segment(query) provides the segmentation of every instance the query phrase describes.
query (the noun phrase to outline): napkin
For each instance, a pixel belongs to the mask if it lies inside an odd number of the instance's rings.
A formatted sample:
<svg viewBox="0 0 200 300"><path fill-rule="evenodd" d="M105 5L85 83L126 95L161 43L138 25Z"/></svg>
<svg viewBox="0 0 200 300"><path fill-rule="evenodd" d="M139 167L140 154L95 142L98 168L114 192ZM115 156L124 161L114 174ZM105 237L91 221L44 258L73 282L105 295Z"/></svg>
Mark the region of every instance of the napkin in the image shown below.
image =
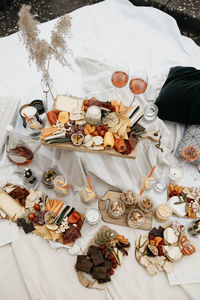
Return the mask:
<svg viewBox="0 0 200 300"><path fill-rule="evenodd" d="M19 230L16 224L7 220L0 220L0 246L2 246L12 242L20 238L19 234Z"/></svg>
<svg viewBox="0 0 200 300"><path fill-rule="evenodd" d="M190 238L191 243L195 246L196 250L196 251L193 255L189 256L185 256L180 262L176 262L173 264L174 268L172 272L168 273L168 278L170 286L171 285L178 285L196 283L200 283L200 268L198 267L200 264L200 257L199 253L200 251L199 240L192 238L193 239Z"/></svg>
<svg viewBox="0 0 200 300"><path fill-rule="evenodd" d="M16 111L20 101L20 99L15 97L7 96L0 95L0 121L1 119L0 126L0 131L1 135L0 142L0 153L2 149L6 139L6 129L5 131L6 126L13 123L16 116Z"/></svg>

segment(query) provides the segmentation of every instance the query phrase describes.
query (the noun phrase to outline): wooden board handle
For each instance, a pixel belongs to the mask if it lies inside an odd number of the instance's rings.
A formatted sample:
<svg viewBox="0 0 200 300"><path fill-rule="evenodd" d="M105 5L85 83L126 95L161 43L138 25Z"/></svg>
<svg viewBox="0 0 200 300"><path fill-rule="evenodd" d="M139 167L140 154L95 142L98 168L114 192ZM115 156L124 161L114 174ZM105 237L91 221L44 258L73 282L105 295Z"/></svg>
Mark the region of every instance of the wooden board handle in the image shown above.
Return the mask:
<svg viewBox="0 0 200 300"><path fill-rule="evenodd" d="M149 139L154 142L157 143L160 141L161 135L160 131L145 131L145 132L141 134L141 139Z"/></svg>

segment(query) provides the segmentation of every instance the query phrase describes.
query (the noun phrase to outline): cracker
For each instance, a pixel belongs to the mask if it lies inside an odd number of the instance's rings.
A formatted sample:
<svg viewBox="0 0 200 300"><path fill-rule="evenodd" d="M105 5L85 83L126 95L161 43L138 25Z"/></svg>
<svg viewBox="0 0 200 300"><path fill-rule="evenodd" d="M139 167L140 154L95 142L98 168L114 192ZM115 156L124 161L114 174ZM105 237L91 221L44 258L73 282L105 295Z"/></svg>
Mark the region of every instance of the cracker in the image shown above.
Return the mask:
<svg viewBox="0 0 200 300"><path fill-rule="evenodd" d="M51 233L50 229L49 231L48 228L47 229L46 225L40 226L42 225L34 225L35 229L33 232L34 233L40 236L45 240L50 240L52 238Z"/></svg>

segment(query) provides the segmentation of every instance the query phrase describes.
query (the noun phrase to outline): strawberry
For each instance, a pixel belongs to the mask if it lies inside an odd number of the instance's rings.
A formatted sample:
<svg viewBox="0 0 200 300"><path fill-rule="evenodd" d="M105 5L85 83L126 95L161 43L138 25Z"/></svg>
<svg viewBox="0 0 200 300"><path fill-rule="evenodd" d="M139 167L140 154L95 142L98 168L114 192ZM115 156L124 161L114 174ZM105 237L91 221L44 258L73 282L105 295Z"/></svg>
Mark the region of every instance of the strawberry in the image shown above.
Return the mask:
<svg viewBox="0 0 200 300"><path fill-rule="evenodd" d="M112 268L109 272L110 275L113 275L114 274L114 270Z"/></svg>
<svg viewBox="0 0 200 300"><path fill-rule="evenodd" d="M112 260L114 257L113 253L109 253L108 258L110 260Z"/></svg>
<svg viewBox="0 0 200 300"><path fill-rule="evenodd" d="M102 255L105 255L106 254L106 250L104 249L101 250Z"/></svg>
<svg viewBox="0 0 200 300"><path fill-rule="evenodd" d="M117 264L115 262L115 265L114 263L112 267L115 269L117 268Z"/></svg>
<svg viewBox="0 0 200 300"><path fill-rule="evenodd" d="M102 249L100 250L105 249L105 245L103 243L102 246L101 244L99 248Z"/></svg>
<svg viewBox="0 0 200 300"><path fill-rule="evenodd" d="M116 264L117 262L115 258L112 259L113 264Z"/></svg>

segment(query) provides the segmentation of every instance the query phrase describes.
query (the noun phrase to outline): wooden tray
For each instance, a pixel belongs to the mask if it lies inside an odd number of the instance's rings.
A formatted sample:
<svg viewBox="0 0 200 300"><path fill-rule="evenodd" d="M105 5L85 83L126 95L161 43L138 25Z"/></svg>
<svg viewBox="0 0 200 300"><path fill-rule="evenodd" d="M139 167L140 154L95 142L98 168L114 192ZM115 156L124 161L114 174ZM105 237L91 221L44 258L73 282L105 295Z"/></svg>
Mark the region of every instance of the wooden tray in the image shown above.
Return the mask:
<svg viewBox="0 0 200 300"><path fill-rule="evenodd" d="M120 197L121 193L119 192L108 191L104 196L99 202L99 209L101 213L103 219L106 223L110 223L123 226L129 227L127 223L127 216L129 212L133 207L131 206L130 208L126 208L125 213L118 219L111 218L104 210L106 202L106 199L116 200L120 200ZM145 214L145 219L144 223L137 229L150 230L152 226L152 222L153 212L149 212L151 213Z"/></svg>
<svg viewBox="0 0 200 300"><path fill-rule="evenodd" d="M134 159L136 158L136 156L138 148L138 143L136 146L129 155L122 154L118 152L114 149L108 150L89 150L85 147L81 145L82 146L76 146L74 145L70 142L62 143L48 144L43 141L41 141L42 144L46 146L63 149L71 151L87 152L90 153L101 154L119 157L123 158ZM148 139L152 141L152 142L159 143L160 141L161 136L160 132L157 131L153 132L149 131L145 131L141 134L141 138L139 139ZM50 127L51 127L50 122L49 124L48 119L45 125L45 128ZM54 106L53 105L52 110L54 110Z"/></svg>

